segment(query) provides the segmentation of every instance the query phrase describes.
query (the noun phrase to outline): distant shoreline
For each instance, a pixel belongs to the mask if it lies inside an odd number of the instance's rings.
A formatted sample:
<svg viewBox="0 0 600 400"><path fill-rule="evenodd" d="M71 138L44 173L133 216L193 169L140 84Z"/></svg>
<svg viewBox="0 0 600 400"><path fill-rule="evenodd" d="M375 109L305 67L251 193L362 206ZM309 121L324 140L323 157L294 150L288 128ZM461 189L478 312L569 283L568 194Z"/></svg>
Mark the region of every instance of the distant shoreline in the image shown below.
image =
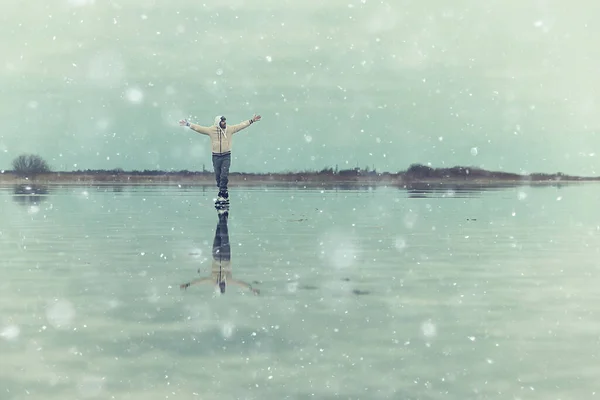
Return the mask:
<svg viewBox="0 0 600 400"><path fill-rule="evenodd" d="M231 172L229 176L230 186L319 186L326 187L334 185L407 187L414 186L497 186L542 185L591 182L600 181L600 177L587 177L571 176L560 173L552 174L535 173L524 175L506 172L491 171L468 167L434 168L414 163L408 170L396 173L370 171L357 169L338 171L327 169L316 172L262 173L247 173ZM215 186L214 173L207 171L200 172L188 171L169 172L165 171L126 171L116 170L51 172L37 175L28 178L9 172L0 173L0 185L21 185L25 184L38 185L173 185L198 186Z"/></svg>

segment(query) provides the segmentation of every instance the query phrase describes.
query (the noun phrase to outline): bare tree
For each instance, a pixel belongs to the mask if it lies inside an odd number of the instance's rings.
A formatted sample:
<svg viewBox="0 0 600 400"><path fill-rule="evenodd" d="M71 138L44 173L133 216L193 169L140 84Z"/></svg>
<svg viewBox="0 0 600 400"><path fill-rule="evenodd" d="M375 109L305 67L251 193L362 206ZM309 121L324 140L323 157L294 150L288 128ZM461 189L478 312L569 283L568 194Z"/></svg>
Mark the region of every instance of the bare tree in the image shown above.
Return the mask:
<svg viewBox="0 0 600 400"><path fill-rule="evenodd" d="M13 171L17 176L26 177L34 177L39 174L50 172L50 168L48 164L44 159L37 155L27 154L23 154L14 159L12 163Z"/></svg>

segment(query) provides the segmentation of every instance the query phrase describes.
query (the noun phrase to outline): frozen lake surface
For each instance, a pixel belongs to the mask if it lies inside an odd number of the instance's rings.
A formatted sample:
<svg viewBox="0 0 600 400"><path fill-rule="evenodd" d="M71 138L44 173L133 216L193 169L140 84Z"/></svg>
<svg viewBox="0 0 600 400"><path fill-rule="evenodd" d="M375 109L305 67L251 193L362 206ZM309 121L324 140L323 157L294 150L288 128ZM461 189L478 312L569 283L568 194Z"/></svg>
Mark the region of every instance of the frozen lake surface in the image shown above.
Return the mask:
<svg viewBox="0 0 600 400"><path fill-rule="evenodd" d="M43 399L444 399L590 399L600 390L598 354L600 323L599 261L600 237L599 185L563 187L522 187L483 191L410 192L391 188L343 190L232 188L230 214L220 219L213 205L214 191L201 188L157 187L80 187L50 188L45 196L17 195L12 187L0 188L0 271L0 400ZM211 283L180 289L182 283L210 276L213 240L219 221L227 226L231 248L232 278L261 290L258 296L243 286L229 286L223 296Z"/></svg>

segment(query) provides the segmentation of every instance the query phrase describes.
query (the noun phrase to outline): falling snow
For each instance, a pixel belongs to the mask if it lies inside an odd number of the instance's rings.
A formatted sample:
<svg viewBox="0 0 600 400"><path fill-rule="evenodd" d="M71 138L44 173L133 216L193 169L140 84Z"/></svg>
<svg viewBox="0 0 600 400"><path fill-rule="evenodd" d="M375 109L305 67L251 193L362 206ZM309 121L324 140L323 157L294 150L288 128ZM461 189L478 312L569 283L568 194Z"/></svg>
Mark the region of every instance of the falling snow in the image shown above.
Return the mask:
<svg viewBox="0 0 600 400"><path fill-rule="evenodd" d="M20 328L16 325L9 325L7 326L6 326L0 330L0 338L1 338L8 341L12 341L18 338L20 334Z"/></svg>
<svg viewBox="0 0 600 400"><path fill-rule="evenodd" d="M292 9L286 2L252 3L246 1L169 3L62 0L31 8L5 7L4 125L0 132L0 244L3 278L0 282L0 350L3 360L1 398L93 399L154 398L322 398L595 398L597 391L594 317L597 313L597 265L600 231L596 185L570 181L568 173L596 177L600 126L595 41L598 31L589 8L525 1L517 14L514 7L466 7L448 2L436 8L419 3L354 0L324 8L306 1ZM230 208L215 206L217 191L210 136L233 142L228 189ZM234 135L193 131L184 120L209 128L217 115L226 115L229 127L261 113L263 120ZM17 173L12 163L19 154L40 154L57 174ZM522 174L496 180L478 169ZM509 31L496 21L514 21ZM546 180L530 171L550 172ZM252 185L255 172L260 174L260 185ZM225 293L216 281L225 277ZM426 168L449 168L442 174Z"/></svg>
<svg viewBox="0 0 600 400"><path fill-rule="evenodd" d="M130 102L134 104L137 104L141 103L144 97L143 93L140 89L136 88L129 88L125 93L126 99Z"/></svg>
<svg viewBox="0 0 600 400"><path fill-rule="evenodd" d="M74 320L76 314L75 309L71 302L63 299L56 299L50 303L47 307L46 312L46 319L50 325L57 329L66 329L70 328Z"/></svg>

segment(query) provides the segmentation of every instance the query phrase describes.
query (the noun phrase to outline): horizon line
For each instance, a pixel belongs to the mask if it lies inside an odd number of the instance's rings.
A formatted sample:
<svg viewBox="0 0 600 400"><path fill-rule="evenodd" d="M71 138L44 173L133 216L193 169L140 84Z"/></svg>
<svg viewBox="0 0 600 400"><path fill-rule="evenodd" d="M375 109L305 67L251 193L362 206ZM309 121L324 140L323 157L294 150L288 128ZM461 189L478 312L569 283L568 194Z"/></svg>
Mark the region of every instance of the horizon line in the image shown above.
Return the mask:
<svg viewBox="0 0 600 400"><path fill-rule="evenodd" d="M264 172L254 172L230 171L229 174L254 175L279 175L302 174L331 174L338 175L341 173L362 173L372 175L401 175L414 174L418 171L411 171L412 168L430 172L462 172L469 176L470 171L477 173L485 173L507 175L511 175L523 177L535 175L552 176L560 176L574 178L600 178L600 176L589 175L587 176L568 174L560 171L552 172L528 172L524 173L501 170L494 170L471 166L457 165L450 167L435 167L418 163L413 163L408 168L394 172L367 167L365 168L357 167L345 169L338 169L338 167L326 167L319 169L313 169ZM132 169L126 170L120 167L110 168L112 169L98 168L96 169L92 168L72 170L62 170L33 173L31 175L66 174L104 173L111 174L130 174L139 175L144 173L181 174L214 174L214 171L207 169L168 169ZM19 174L13 170L6 169L0 170L0 174Z"/></svg>

